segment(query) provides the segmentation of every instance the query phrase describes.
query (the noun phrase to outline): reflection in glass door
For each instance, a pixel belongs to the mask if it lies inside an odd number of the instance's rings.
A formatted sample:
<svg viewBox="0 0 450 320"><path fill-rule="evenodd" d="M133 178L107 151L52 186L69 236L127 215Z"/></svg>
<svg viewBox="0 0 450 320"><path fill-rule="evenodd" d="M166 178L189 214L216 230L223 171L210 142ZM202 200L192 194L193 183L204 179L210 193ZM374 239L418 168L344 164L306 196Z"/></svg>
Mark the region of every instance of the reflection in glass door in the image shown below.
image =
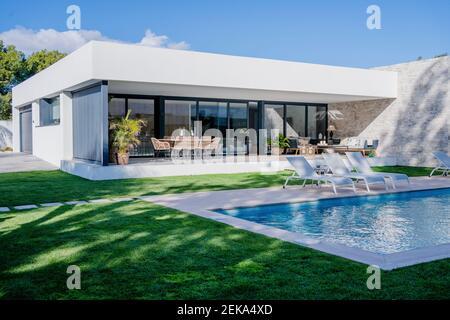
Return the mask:
<svg viewBox="0 0 450 320"><path fill-rule="evenodd" d="M143 121L143 125L140 133L138 137L141 143L130 150L130 156L149 156L153 154L153 150L151 142L151 138L155 136L154 113L154 99L128 99L128 110L131 110L130 117L134 119L139 119Z"/></svg>
<svg viewBox="0 0 450 320"><path fill-rule="evenodd" d="M202 133L209 129L217 129L222 133L223 137L225 137L227 126L227 102L200 101L198 111L198 120L202 122Z"/></svg>
<svg viewBox="0 0 450 320"><path fill-rule="evenodd" d="M272 137L273 140L276 137L275 130L278 130L278 134L284 134L284 105L272 104L265 104L265 118L264 123L268 133L268 137Z"/></svg>
<svg viewBox="0 0 450 320"><path fill-rule="evenodd" d="M326 107L322 106L308 106L308 122L307 120L308 126L307 130L308 132L308 136L313 139L319 139L320 137L325 138L327 137L326 116L327 111Z"/></svg>
<svg viewBox="0 0 450 320"><path fill-rule="evenodd" d="M295 138L302 137L306 136L306 105L286 105L286 136Z"/></svg>
<svg viewBox="0 0 450 320"><path fill-rule="evenodd" d="M164 130L166 136L171 136L175 130L183 130L179 134L193 135L193 126L196 119L196 101L174 100L166 100L165 103L165 132Z"/></svg>
<svg viewBox="0 0 450 320"><path fill-rule="evenodd" d="M248 150L247 148L248 144L248 138L244 137L248 132L248 107L247 103L229 103L229 129L233 129L235 134L233 141L230 141L230 146L232 146L229 151L234 154L247 154ZM238 134L241 138L237 139Z"/></svg>

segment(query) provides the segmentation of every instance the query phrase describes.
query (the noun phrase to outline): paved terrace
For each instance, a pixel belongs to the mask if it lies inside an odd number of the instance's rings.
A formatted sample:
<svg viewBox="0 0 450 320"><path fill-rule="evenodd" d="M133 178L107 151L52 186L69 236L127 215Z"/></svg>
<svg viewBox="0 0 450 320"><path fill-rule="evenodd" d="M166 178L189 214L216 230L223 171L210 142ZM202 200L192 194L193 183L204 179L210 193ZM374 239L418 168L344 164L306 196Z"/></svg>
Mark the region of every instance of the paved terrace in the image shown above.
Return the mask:
<svg viewBox="0 0 450 320"><path fill-rule="evenodd" d="M57 167L34 156L29 154L8 152L0 152L0 173L15 172L37 171L54 170L58 169Z"/></svg>

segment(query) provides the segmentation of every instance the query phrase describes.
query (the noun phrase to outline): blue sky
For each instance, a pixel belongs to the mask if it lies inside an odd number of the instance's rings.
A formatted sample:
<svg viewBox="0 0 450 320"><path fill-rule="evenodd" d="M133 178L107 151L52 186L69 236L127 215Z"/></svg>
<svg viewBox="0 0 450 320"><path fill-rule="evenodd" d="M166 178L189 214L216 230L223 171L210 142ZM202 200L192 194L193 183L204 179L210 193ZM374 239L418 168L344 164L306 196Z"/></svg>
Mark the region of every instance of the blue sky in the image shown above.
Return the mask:
<svg viewBox="0 0 450 320"><path fill-rule="evenodd" d="M82 29L98 31L103 37L133 43L141 41L146 30L150 29L154 36L168 36L165 46L185 41L191 50L336 65L363 67L379 66L414 60L419 56L429 57L450 51L450 0L346 0L286 1L244 0L238 1L198 0L132 1L83 0L61 1L48 0L32 1L17 0L13 1L2 1L0 13L0 36L18 43L19 49L28 38L7 32L21 27L27 29L29 34L42 29L53 29L57 32L66 32L67 6L73 4L80 6L82 14ZM368 30L366 26L366 8L373 3L381 7L382 30ZM37 47L45 44L41 37L35 37Z"/></svg>

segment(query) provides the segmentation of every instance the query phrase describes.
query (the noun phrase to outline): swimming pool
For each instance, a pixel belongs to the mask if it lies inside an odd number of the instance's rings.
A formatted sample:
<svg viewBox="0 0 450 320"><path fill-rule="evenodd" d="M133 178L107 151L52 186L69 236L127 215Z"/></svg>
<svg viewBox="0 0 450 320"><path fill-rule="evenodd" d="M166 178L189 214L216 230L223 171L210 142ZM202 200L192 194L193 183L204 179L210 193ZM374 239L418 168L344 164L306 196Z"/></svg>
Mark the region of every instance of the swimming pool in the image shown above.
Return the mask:
<svg viewBox="0 0 450 320"><path fill-rule="evenodd" d="M389 254L450 243L450 189L436 189L438 190L407 192L375 196L320 200L319 201L290 204L267 205L254 207L229 209L219 209L213 211L223 214L269 226L294 232L300 233L310 238L357 248L380 254Z"/></svg>

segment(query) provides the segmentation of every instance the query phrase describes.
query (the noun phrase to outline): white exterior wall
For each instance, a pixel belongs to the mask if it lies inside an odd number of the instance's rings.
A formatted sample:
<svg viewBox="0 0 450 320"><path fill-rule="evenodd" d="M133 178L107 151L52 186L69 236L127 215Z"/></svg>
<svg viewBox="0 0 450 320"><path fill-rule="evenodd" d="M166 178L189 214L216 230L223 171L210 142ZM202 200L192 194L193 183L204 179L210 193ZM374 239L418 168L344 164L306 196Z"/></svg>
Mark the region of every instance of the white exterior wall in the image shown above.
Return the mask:
<svg viewBox="0 0 450 320"><path fill-rule="evenodd" d="M63 59L24 82L13 88L13 107L19 107L43 97L47 97L63 91L72 91L97 81L106 80L115 83L116 87L112 86L110 91L136 89L149 91L140 94L185 95L206 92L211 98L231 98L237 96L243 99L268 100L272 97L286 97L285 101L306 102L334 102L370 99L393 98L397 97L397 76L396 72L339 67L265 59L243 57L159 48L151 48L142 46L92 41Z"/></svg>
<svg viewBox="0 0 450 320"><path fill-rule="evenodd" d="M39 99L53 96L69 88L76 88L77 86L89 84L94 78L92 70L92 45L88 44L80 48L51 66L40 72L29 79L16 86L12 90L13 96L12 103L13 107L19 107L30 103Z"/></svg>
<svg viewBox="0 0 450 320"><path fill-rule="evenodd" d="M32 103L32 122L33 144L33 155L59 167L63 159L67 160L72 159L73 152L72 129L72 103L70 93L62 93L60 96L60 125L39 126L39 104L37 101ZM15 152L20 152L20 123L19 110L13 107L13 148Z"/></svg>
<svg viewBox="0 0 450 320"><path fill-rule="evenodd" d="M132 87L142 83L152 84L154 88L147 85L145 89L168 95L199 96L194 92L211 91L214 98L230 98L264 100L276 100L282 98L286 101L322 102L358 100L377 98L395 98L397 94L397 74L393 72L340 67L284 61L223 55L197 52L145 47L137 48L135 46L101 42L93 42L93 73L96 78L121 82L119 87L111 86L110 91L113 92L128 84Z"/></svg>
<svg viewBox="0 0 450 320"><path fill-rule="evenodd" d="M41 126L39 125L40 121L39 114L39 103L35 101L32 105L32 110L33 126L32 130L33 134L33 155L37 156L37 157L56 165L59 166L62 155L62 132L61 125Z"/></svg>

